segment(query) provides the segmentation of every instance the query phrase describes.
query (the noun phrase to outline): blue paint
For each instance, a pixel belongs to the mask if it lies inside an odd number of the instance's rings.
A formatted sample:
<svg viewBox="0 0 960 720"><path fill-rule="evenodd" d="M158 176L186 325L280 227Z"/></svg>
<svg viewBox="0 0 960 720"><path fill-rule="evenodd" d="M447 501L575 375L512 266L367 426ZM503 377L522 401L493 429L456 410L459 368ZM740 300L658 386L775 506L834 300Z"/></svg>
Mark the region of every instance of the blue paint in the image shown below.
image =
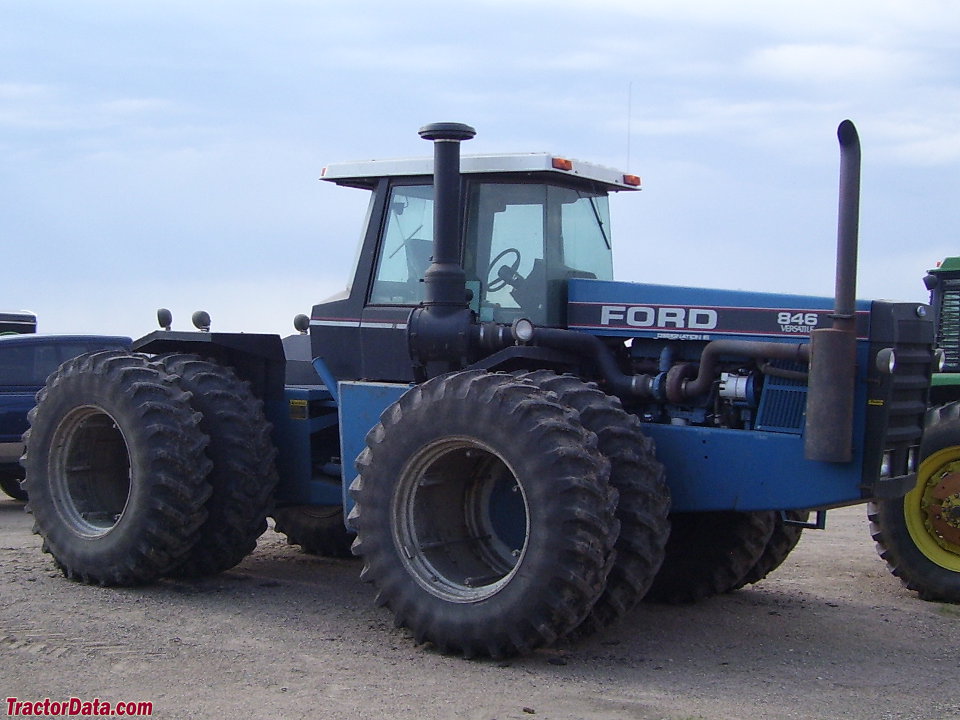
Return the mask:
<svg viewBox="0 0 960 720"><path fill-rule="evenodd" d="M354 505L353 501L349 494L349 486L358 475L355 460L365 447L365 439L368 432L379 422L381 413L413 386L406 384L344 381L339 384L340 403L339 408L342 467L342 498L345 518Z"/></svg>
<svg viewBox="0 0 960 720"><path fill-rule="evenodd" d="M335 404L339 406L340 402L338 384L336 379L330 370L323 358L319 357L312 360L312 365L319 376L323 381Z"/></svg>
<svg viewBox="0 0 960 720"><path fill-rule="evenodd" d="M340 479L322 473L319 468L314 468L311 439L312 434L337 424L336 406L330 392L322 386L289 386L284 389L285 412L272 418L272 422L277 426L274 436L278 448L277 465L279 480L276 495L279 502L298 504L337 505L341 502Z"/></svg>
<svg viewBox="0 0 960 720"><path fill-rule="evenodd" d="M671 493L673 511L804 509L863 501L860 490L863 444L858 442L852 461L842 464L809 461L804 458L802 436L762 431L749 432L719 428L654 424L644 424L644 431L656 442L658 459L665 465L667 480Z"/></svg>

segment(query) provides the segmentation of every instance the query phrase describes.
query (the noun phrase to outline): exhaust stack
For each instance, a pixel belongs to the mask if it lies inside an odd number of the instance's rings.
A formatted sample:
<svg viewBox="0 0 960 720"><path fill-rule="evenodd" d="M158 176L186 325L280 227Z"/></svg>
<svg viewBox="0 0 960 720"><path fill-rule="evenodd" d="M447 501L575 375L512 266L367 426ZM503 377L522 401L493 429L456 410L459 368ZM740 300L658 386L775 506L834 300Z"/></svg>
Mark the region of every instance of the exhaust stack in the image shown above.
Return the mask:
<svg viewBox="0 0 960 720"><path fill-rule="evenodd" d="M856 310L855 305L857 261L861 146L856 129L852 121L844 120L837 129L841 153L835 302L832 327L813 330L810 335L811 353L806 414L805 457L810 460L830 462L849 462L852 458L852 438L856 361Z"/></svg>

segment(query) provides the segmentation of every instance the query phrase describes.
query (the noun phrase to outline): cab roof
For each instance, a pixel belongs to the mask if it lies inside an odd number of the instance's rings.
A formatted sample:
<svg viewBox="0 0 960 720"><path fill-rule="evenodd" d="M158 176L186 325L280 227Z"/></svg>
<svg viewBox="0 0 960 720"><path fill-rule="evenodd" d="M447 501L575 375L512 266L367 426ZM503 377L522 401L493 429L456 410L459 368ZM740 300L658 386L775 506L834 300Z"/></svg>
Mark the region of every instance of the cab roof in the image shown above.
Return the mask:
<svg viewBox="0 0 960 720"><path fill-rule="evenodd" d="M462 174L537 174L549 179L552 175L558 179L580 178L603 186L606 191L640 190L640 178L609 167L577 160L573 160L546 153L524 153L518 154L461 155L460 170ZM433 157L382 160L372 160L331 164L324 168L321 179L345 186L372 189L381 177L433 176Z"/></svg>

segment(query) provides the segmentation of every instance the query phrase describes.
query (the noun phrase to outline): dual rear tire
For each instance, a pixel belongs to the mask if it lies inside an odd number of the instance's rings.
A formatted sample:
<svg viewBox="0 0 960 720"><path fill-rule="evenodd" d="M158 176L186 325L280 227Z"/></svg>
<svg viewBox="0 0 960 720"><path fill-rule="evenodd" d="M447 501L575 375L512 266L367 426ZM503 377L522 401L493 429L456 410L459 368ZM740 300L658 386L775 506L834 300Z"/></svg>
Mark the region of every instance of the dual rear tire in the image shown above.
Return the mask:
<svg viewBox="0 0 960 720"><path fill-rule="evenodd" d="M29 416L31 427L25 435L26 493L44 548L67 577L99 585L137 585L165 576L196 576L219 572L236 564L252 548L263 529L275 478L269 432L260 403L232 371L192 356L169 356L154 360L144 355L111 351L79 356L63 364L38 395L38 403Z"/></svg>

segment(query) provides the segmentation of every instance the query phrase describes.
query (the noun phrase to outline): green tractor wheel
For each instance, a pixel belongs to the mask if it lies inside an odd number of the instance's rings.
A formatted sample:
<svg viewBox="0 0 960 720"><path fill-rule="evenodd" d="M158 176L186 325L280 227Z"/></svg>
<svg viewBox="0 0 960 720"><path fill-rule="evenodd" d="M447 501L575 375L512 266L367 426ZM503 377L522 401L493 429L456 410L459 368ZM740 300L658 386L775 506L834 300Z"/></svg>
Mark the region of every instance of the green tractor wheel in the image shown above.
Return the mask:
<svg viewBox="0 0 960 720"><path fill-rule="evenodd" d="M925 600L960 603L960 405L952 403L932 411L932 422L928 425L921 445L917 484L903 499L880 501L870 506L871 531L880 555L908 589L914 590Z"/></svg>

